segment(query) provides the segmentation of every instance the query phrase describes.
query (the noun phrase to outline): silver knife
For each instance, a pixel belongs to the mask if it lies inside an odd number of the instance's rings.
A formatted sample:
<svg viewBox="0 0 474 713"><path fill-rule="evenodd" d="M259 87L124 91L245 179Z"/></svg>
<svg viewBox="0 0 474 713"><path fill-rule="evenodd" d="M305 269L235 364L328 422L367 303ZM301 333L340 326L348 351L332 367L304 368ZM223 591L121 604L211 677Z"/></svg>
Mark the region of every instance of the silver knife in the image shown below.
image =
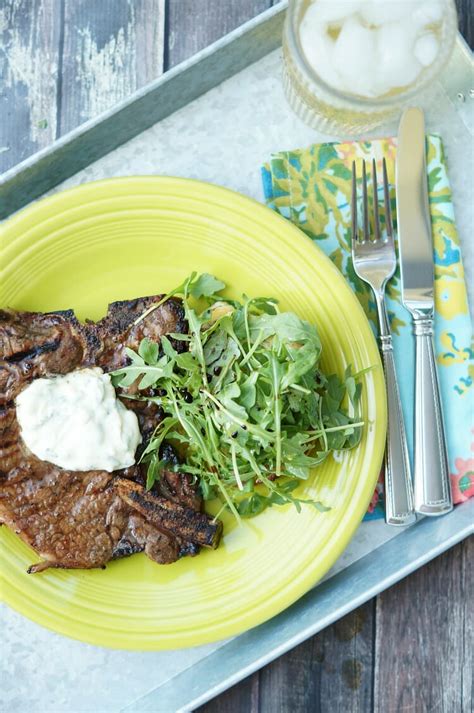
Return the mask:
<svg viewBox="0 0 474 713"><path fill-rule="evenodd" d="M414 496L415 510L420 514L434 516L445 514L453 508L449 474L447 452L433 341L434 305L434 276L433 247L428 199L427 179L425 153L425 128L423 111L418 108L409 108L403 113L399 127L396 166L396 181L397 215L403 303L412 315L416 347L414 449Z"/></svg>

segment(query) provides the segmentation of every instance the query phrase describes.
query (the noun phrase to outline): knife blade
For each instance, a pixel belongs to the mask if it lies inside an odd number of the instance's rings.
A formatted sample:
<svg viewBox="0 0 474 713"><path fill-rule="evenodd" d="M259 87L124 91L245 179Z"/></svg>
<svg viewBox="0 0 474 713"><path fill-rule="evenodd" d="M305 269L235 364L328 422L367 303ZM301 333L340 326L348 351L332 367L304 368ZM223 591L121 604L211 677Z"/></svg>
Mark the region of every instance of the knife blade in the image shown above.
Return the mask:
<svg viewBox="0 0 474 713"><path fill-rule="evenodd" d="M434 309L434 280L433 249L428 197L425 151L425 127L423 111L418 108L409 108L402 116L399 128L397 151L396 174L397 216L403 303L410 311L420 309Z"/></svg>
<svg viewBox="0 0 474 713"><path fill-rule="evenodd" d="M396 164L397 219L403 303L411 313L415 338L415 406L414 429L414 466L413 470L415 511L424 515L438 516L449 512L453 507L448 465L448 459L433 340L434 294L434 264L426 169L424 115L420 108L408 108L402 116L399 128Z"/></svg>

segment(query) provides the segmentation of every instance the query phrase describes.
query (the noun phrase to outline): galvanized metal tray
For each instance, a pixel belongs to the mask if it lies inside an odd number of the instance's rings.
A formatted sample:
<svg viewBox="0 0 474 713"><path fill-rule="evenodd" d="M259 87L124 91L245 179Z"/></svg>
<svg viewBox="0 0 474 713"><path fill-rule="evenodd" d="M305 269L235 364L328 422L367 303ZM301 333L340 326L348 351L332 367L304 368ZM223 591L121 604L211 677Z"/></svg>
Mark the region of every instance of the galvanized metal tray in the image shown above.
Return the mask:
<svg viewBox="0 0 474 713"><path fill-rule="evenodd" d="M220 183L261 200L259 166L274 152L328 139L303 125L288 109L281 88L279 47L286 3L281 3L193 57L94 121L88 122L0 177L0 218L7 216L47 192L108 176L154 173L189 176ZM320 584L289 609L268 622L231 640L183 651L148 653L110 651L69 640L42 629L9 610L2 610L3 652L12 671L28 664L28 691L21 694L4 684L2 692L9 710L45 711L190 711L347 613L469 535L474 529L474 500L459 506L447 517L423 521L399 531L379 521L363 523L343 556ZM473 221L472 181L466 180L465 153L473 133L472 60L466 44L459 38L448 69L422 100L428 116L428 128L443 134L450 168L458 226L463 243L466 274L472 278L472 248L468 239ZM377 135L393 134L396 126L382 126Z"/></svg>

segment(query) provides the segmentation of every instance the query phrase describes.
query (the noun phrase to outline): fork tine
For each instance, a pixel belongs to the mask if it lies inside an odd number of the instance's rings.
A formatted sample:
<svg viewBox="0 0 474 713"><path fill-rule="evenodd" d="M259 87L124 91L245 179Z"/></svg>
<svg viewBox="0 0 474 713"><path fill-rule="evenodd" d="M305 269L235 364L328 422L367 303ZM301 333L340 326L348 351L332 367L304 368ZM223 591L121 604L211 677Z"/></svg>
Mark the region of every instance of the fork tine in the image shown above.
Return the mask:
<svg viewBox="0 0 474 713"><path fill-rule="evenodd" d="M363 240L367 242L370 238L369 215L368 205L367 184L366 165L364 159L363 164L363 179L362 183L363 193Z"/></svg>
<svg viewBox="0 0 474 713"><path fill-rule="evenodd" d="M389 185L387 173L386 161L384 157L383 162L383 182L384 194L385 216L385 224L386 228L387 238L389 242L393 243L393 228L391 212L391 207Z"/></svg>
<svg viewBox="0 0 474 713"><path fill-rule="evenodd" d="M372 175L373 191L374 213L374 225L375 241L379 241L381 236L379 216L378 189L376 163L375 158L372 161Z"/></svg>
<svg viewBox="0 0 474 713"><path fill-rule="evenodd" d="M352 237L352 243L357 242L358 240L358 233L357 210L357 187L356 164L354 160L352 163L352 184L351 207L351 215Z"/></svg>

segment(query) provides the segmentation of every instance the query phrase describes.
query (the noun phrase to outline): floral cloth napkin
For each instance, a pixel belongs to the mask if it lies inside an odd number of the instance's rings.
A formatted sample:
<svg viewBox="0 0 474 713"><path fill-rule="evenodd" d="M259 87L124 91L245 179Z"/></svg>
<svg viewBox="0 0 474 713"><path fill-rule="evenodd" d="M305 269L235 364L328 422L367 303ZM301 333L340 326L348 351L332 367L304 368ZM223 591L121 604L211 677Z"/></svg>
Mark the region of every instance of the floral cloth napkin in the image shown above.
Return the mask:
<svg viewBox="0 0 474 713"><path fill-rule="evenodd" d="M435 282L435 345L445 418L454 502L459 504L474 495L474 432L472 420L472 404L474 371L471 346L472 332L460 246L455 224L451 193L441 138L431 134L427 139L427 165L430 207L434 244ZM390 138L371 141L318 144L305 149L276 153L262 169L263 187L267 204L304 231L332 260L348 280L365 311L376 333L376 311L371 290L355 275L350 256L350 214L351 168L353 160L375 158L380 169L382 158L386 158L394 209L395 201L393 190L396 140ZM414 338L409 314L401 304L399 268L387 287L387 304L392 330L396 365L411 457L413 453L414 371ZM382 474L365 519L384 516Z"/></svg>

